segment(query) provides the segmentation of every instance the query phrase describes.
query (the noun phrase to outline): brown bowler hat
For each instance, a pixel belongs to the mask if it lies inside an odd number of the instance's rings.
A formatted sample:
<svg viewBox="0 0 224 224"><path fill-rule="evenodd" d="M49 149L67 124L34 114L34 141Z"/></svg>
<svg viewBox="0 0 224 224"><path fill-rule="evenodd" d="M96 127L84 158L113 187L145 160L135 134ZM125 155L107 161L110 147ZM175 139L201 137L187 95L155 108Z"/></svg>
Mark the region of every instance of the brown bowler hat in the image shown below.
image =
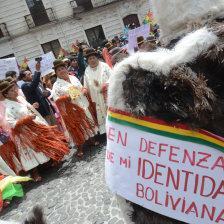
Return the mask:
<svg viewBox="0 0 224 224"><path fill-rule="evenodd" d="M62 61L63 60L57 59L53 62L54 66L54 67L51 68L55 70L56 70L56 68L60 66L64 66L65 68L66 64Z"/></svg>
<svg viewBox="0 0 224 224"><path fill-rule="evenodd" d="M5 80L0 80L0 93L1 93L7 90L13 86L14 86L14 82L10 82Z"/></svg>
<svg viewBox="0 0 224 224"><path fill-rule="evenodd" d="M143 36L139 36L135 39L137 39L137 44L140 45L143 43L144 43L144 37Z"/></svg>
<svg viewBox="0 0 224 224"><path fill-rule="evenodd" d="M109 41L105 46L108 50L109 52L111 50L113 46L112 45Z"/></svg>
<svg viewBox="0 0 224 224"><path fill-rule="evenodd" d="M16 83L16 82L12 77L8 77L3 80L10 82L11 83Z"/></svg>
<svg viewBox="0 0 224 224"><path fill-rule="evenodd" d="M149 35L146 39L147 42L155 42L156 40L157 39L153 36L155 35Z"/></svg>
<svg viewBox="0 0 224 224"><path fill-rule="evenodd" d="M97 58L98 55L96 51L94 50L96 49L90 48L89 47L86 51L86 56L84 57L88 58L90 56L95 55Z"/></svg>
<svg viewBox="0 0 224 224"><path fill-rule="evenodd" d="M116 57L119 53L123 52L123 49L120 47L115 47L112 51L112 58Z"/></svg>

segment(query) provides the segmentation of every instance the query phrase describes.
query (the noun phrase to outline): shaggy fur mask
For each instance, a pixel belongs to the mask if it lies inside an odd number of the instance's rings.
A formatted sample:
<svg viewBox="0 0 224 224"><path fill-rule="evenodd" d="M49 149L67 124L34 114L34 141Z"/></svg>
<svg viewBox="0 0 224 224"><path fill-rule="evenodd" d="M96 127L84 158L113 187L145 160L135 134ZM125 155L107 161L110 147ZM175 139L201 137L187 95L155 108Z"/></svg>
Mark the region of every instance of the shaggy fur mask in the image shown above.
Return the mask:
<svg viewBox="0 0 224 224"><path fill-rule="evenodd" d="M190 33L176 44L173 49L159 49L155 52L139 53L127 58L115 67L110 82L108 93L108 104L110 107L126 111L136 116L149 116L162 119L170 123L175 122L186 123L193 129L202 128L224 137L223 123L224 101L223 87L224 87L223 69L224 51L224 26L222 21L215 21L207 26Z"/></svg>

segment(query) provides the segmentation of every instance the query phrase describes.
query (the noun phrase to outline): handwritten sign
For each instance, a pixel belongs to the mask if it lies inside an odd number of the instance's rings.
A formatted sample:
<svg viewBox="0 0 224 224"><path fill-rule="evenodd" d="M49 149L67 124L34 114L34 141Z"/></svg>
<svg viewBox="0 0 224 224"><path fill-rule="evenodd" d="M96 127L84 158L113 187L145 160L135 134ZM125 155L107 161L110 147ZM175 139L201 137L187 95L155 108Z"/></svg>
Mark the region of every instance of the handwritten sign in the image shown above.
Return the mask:
<svg viewBox="0 0 224 224"><path fill-rule="evenodd" d="M148 35L149 36L150 29L150 25L149 23L132 30L131 29L128 33L128 50L133 50L135 46L136 47L138 46L137 41L137 39L135 39L139 36L143 36L145 39Z"/></svg>
<svg viewBox="0 0 224 224"><path fill-rule="evenodd" d="M72 86L70 87L69 88L69 96L70 96L72 100L77 98L77 97L81 95L81 92L76 88Z"/></svg>
<svg viewBox="0 0 224 224"><path fill-rule="evenodd" d="M55 60L54 56L52 52L50 52L41 56L42 58L41 63L41 67L40 72L41 70L41 75L42 77L54 71L52 68L53 66L53 61ZM28 65L32 73L34 73L36 70L36 65L37 61L35 61L35 59L28 61Z"/></svg>
<svg viewBox="0 0 224 224"><path fill-rule="evenodd" d="M12 58L0 59L0 79L4 79L5 77L5 73L8 71L15 71L17 76L19 76L19 71L16 59L15 57Z"/></svg>
<svg viewBox="0 0 224 224"><path fill-rule="evenodd" d="M105 167L106 175L106 182L112 191L128 200L133 202L153 211L184 222L198 224L223 223L224 219L224 208L223 204L224 194L224 140L220 137L204 131L195 132L188 129L172 127L164 124L154 119L146 118L136 119L123 112L110 109L108 113L107 126L107 146Z"/></svg>

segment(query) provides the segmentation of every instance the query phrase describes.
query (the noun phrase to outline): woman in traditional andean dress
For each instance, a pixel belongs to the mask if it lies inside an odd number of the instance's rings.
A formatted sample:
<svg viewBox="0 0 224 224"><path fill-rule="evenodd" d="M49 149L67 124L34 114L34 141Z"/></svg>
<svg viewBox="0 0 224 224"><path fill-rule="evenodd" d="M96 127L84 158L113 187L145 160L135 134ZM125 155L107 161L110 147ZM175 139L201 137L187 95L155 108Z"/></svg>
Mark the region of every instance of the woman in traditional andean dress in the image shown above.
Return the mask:
<svg viewBox="0 0 224 224"><path fill-rule="evenodd" d="M65 135L69 137L71 146L77 146L78 150L78 156L80 157L83 155L82 150L82 145L85 141L89 139L91 145L99 145L99 142L95 142L91 139L98 131L97 119L96 119L89 95L88 94L88 90L82 86L79 80L74 76L69 75L65 65L62 60L55 60L53 69L54 69L57 76L57 80L54 84L52 94L58 108L61 114L63 127L65 131Z"/></svg>
<svg viewBox="0 0 224 224"><path fill-rule="evenodd" d="M89 89L92 101L95 103L96 108L97 118L99 129L100 134L104 134L106 132L105 125L107 113L107 109L105 104L104 99L102 92L102 88L105 83L109 80L111 74L111 70L109 66L105 63L98 60L97 53L94 49L91 48L86 50L86 57L88 62L88 66L86 70L85 69L84 82L84 86Z"/></svg>
<svg viewBox="0 0 224 224"><path fill-rule="evenodd" d="M5 98L3 102L5 107L5 119L10 125L12 129L12 136L16 149L22 168L26 172L31 170L31 174L35 181L41 181L37 168L38 165L48 162L51 158L55 161L59 162L64 156L64 155L69 153L69 149L67 148L67 144L65 143L66 137L62 135L62 133L56 130L55 127L49 126L46 122L36 110L22 97L18 96L18 92L14 82L4 80L0 82L0 91Z"/></svg>

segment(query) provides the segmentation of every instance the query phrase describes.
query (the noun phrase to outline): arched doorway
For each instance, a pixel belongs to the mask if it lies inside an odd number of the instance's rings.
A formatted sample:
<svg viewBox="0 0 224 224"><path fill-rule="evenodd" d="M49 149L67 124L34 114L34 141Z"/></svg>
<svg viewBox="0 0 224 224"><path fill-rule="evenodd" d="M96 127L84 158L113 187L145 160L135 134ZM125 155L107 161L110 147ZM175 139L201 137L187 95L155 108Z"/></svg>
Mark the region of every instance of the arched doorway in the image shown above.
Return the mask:
<svg viewBox="0 0 224 224"><path fill-rule="evenodd" d="M132 29L140 26L139 20L137 14L133 14L129 15L123 18L123 21L125 26L129 26L129 24L135 24L135 27L132 26Z"/></svg>

